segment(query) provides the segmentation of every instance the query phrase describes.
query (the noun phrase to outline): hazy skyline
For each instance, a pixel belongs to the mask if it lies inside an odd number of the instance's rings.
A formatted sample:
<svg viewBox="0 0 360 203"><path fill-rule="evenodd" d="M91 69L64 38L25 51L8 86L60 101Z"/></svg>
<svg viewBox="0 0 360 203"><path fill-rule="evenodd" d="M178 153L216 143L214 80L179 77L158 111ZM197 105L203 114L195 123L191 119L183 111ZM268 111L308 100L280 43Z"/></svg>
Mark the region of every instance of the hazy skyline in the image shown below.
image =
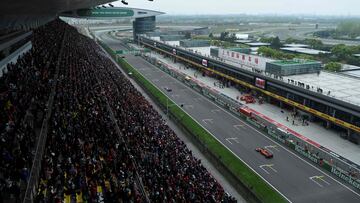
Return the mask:
<svg viewBox="0 0 360 203"><path fill-rule="evenodd" d="M164 12L168 14L267 14L290 15L294 14L317 15L339 15L346 16L353 15L360 16L360 0L253 0L249 1L237 0L155 0L152 2L145 0L127 0L130 5L126 6L119 1L112 3L117 6L121 6L156 10Z"/></svg>

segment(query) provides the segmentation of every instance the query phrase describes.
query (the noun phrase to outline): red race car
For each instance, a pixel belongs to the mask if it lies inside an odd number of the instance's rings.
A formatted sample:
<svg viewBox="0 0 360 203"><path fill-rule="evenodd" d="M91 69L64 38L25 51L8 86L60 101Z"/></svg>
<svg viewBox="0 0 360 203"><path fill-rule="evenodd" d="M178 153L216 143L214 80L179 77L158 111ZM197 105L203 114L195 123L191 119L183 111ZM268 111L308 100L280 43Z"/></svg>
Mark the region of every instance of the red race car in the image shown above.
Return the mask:
<svg viewBox="0 0 360 203"><path fill-rule="evenodd" d="M273 154L267 150L263 148L256 148L255 150L267 158L273 158Z"/></svg>

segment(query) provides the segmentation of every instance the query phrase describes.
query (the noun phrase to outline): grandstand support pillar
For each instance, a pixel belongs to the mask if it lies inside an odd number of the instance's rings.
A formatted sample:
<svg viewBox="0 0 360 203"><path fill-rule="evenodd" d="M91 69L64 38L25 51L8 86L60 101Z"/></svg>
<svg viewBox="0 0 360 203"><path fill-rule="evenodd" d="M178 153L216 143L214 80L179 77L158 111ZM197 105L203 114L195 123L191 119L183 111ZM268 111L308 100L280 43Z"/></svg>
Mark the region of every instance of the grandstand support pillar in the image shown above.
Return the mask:
<svg viewBox="0 0 360 203"><path fill-rule="evenodd" d="M353 133L353 131L349 129L347 129L347 139L351 138L350 137ZM354 123L354 117L352 114L350 118L350 123L354 124L352 123Z"/></svg>
<svg viewBox="0 0 360 203"><path fill-rule="evenodd" d="M267 103L271 103L271 98L272 97L268 96L265 98L267 99Z"/></svg>
<svg viewBox="0 0 360 203"><path fill-rule="evenodd" d="M282 110L284 105L282 101L281 100L280 102L279 105L280 103L280 107Z"/></svg>
<svg viewBox="0 0 360 203"><path fill-rule="evenodd" d="M352 134L352 131L349 129L347 129L347 139L349 139Z"/></svg>
<svg viewBox="0 0 360 203"><path fill-rule="evenodd" d="M315 117L314 116L313 114L309 114L309 121L313 122Z"/></svg>
<svg viewBox="0 0 360 203"><path fill-rule="evenodd" d="M331 122L330 121L326 121L326 129L330 129L331 127Z"/></svg>

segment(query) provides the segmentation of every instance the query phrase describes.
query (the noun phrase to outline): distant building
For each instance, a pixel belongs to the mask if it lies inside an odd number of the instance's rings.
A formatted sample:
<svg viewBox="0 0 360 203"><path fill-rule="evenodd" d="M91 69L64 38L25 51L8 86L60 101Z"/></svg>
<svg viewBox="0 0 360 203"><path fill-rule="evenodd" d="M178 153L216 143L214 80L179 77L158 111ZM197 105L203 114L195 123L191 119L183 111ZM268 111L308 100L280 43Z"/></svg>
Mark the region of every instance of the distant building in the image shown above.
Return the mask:
<svg viewBox="0 0 360 203"><path fill-rule="evenodd" d="M156 26L156 17L154 16L149 16L151 17L137 18L133 21L133 37L135 41L137 39L137 35L142 34L144 34L148 32L152 32L155 30Z"/></svg>
<svg viewBox="0 0 360 203"><path fill-rule="evenodd" d="M73 10L64 12L59 15L65 17L85 19L96 20L103 20L126 19L135 19L133 22L133 37L135 41L137 39L137 35L141 35L150 32L154 32L156 28L156 16L160 15L165 13L160 12L142 9L131 8L113 7L108 7L104 8L89 8Z"/></svg>
<svg viewBox="0 0 360 203"><path fill-rule="evenodd" d="M177 41L186 39L186 36L184 35L160 35L160 40L163 41Z"/></svg>
<svg viewBox="0 0 360 203"><path fill-rule="evenodd" d="M299 48L308 48L311 46L304 44L297 44L293 43L291 44L284 44L284 47L288 47Z"/></svg>
<svg viewBox="0 0 360 203"><path fill-rule="evenodd" d="M342 68L341 66L341 72L346 72L356 70L360 70L360 67L358 66L347 64L341 64Z"/></svg>
<svg viewBox="0 0 360 203"><path fill-rule="evenodd" d="M253 41L251 40L235 40L236 43L244 44L245 45L246 43L250 43Z"/></svg>
<svg viewBox="0 0 360 203"><path fill-rule="evenodd" d="M156 36L154 37L149 37L153 40L160 41L160 36Z"/></svg>
<svg viewBox="0 0 360 203"><path fill-rule="evenodd" d="M270 43L256 42L252 42L248 43L244 43L247 45L251 47L256 47L267 46L267 47L271 45Z"/></svg>
<svg viewBox="0 0 360 203"><path fill-rule="evenodd" d="M294 59L296 60L285 60L269 62L266 65L266 69L264 70L268 73L273 74L279 76L283 76L296 75L314 73L320 72L322 68L321 66L321 62L316 61L299 59Z"/></svg>
<svg viewBox="0 0 360 203"><path fill-rule="evenodd" d="M191 31L191 34L194 35L208 35L210 34L210 30L209 27L202 27L200 28L196 28Z"/></svg>
<svg viewBox="0 0 360 203"><path fill-rule="evenodd" d="M169 34L176 35L184 35L188 33L190 33L192 35L208 35L210 34L210 30L209 27L197 27L199 28L188 29L188 28L186 29L174 30L166 32Z"/></svg>
<svg viewBox="0 0 360 203"><path fill-rule="evenodd" d="M210 41L208 40L181 40L180 42L180 46L188 48L186 47L209 47L210 45Z"/></svg>
<svg viewBox="0 0 360 203"><path fill-rule="evenodd" d="M219 57L219 48L211 48L210 51L210 55L214 57Z"/></svg>
<svg viewBox="0 0 360 203"><path fill-rule="evenodd" d="M174 47L179 46L180 46L180 41L166 41L165 43L171 46L176 46Z"/></svg>
<svg viewBox="0 0 360 203"><path fill-rule="evenodd" d="M152 37L159 37L163 34L161 32L155 31L154 32L150 32L146 33L147 36Z"/></svg>
<svg viewBox="0 0 360 203"><path fill-rule="evenodd" d="M219 48L217 52L219 54L217 55L218 56L214 55L213 56L235 63L239 64L241 66L246 66L246 67L255 69L258 71L265 71L266 63L274 61L274 60L269 58L263 57L256 55L241 53L241 51L245 51L247 52L249 50L241 49L225 49ZM216 54L216 51L214 51L213 54Z"/></svg>
<svg viewBox="0 0 360 203"><path fill-rule="evenodd" d="M328 54L332 53L331 52L319 50L312 49L299 47L285 47L280 49L287 52L296 53L311 55Z"/></svg>
<svg viewBox="0 0 360 203"><path fill-rule="evenodd" d="M229 49L229 50L240 53L249 54L253 51L252 50L251 48L233 48Z"/></svg>
<svg viewBox="0 0 360 203"><path fill-rule="evenodd" d="M249 34L236 33L236 38L239 40L248 40L249 38Z"/></svg>

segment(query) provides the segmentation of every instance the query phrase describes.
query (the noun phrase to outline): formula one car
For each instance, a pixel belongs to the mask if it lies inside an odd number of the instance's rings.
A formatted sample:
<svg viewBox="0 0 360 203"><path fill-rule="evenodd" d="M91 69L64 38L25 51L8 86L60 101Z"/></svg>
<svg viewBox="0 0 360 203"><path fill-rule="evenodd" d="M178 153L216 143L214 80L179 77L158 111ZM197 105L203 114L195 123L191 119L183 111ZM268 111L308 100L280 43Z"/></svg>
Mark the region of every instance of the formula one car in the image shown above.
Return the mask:
<svg viewBox="0 0 360 203"><path fill-rule="evenodd" d="M241 96L241 101L245 101L247 103L245 104L252 103L256 103L256 102L253 96L252 96L248 94Z"/></svg>
<svg viewBox="0 0 360 203"><path fill-rule="evenodd" d="M256 148L255 150L267 158L273 158L273 154L267 150L263 148Z"/></svg>
<svg viewBox="0 0 360 203"><path fill-rule="evenodd" d="M172 92L172 89L167 87L164 87L164 89L168 92Z"/></svg>

